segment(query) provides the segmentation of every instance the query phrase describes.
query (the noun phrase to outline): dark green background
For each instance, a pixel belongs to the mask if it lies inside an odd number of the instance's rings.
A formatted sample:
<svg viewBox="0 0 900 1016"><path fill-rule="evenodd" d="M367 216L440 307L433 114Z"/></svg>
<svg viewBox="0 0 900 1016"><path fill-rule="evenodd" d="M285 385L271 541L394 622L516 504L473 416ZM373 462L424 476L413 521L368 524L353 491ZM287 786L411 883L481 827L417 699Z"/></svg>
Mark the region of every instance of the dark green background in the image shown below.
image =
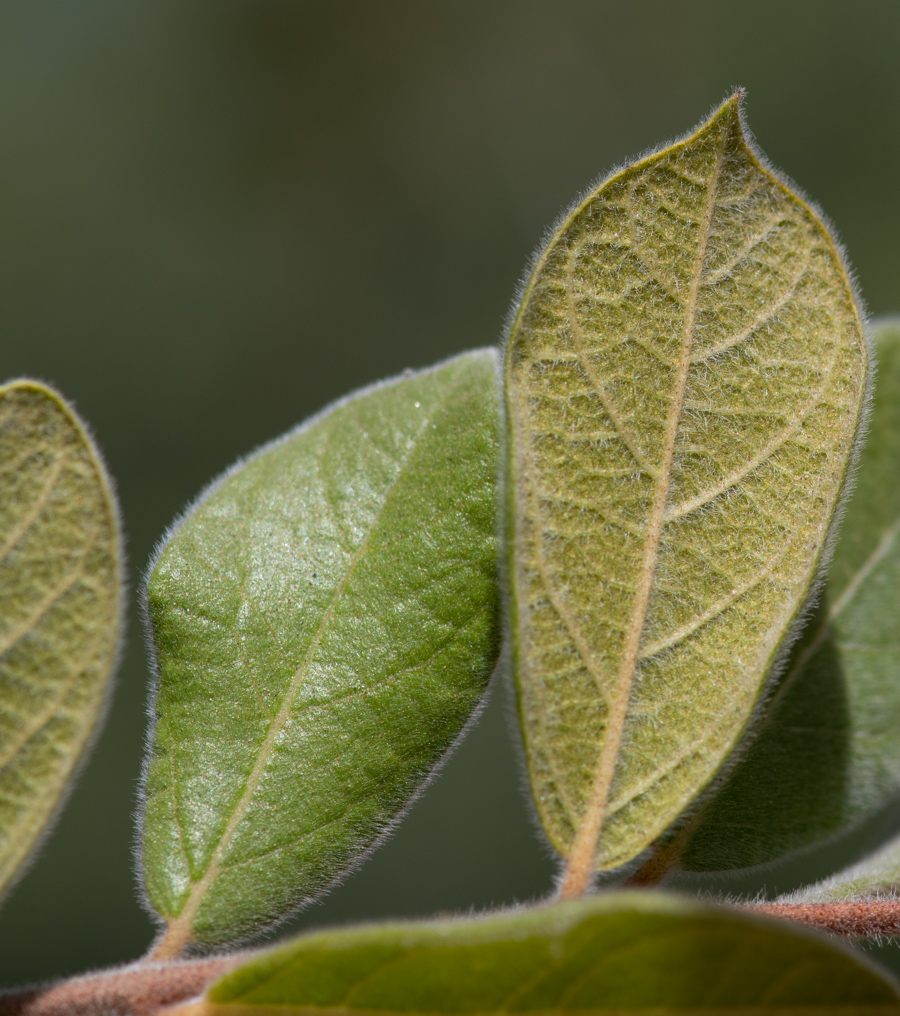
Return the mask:
<svg viewBox="0 0 900 1016"><path fill-rule="evenodd" d="M17 0L0 6L0 376L35 375L59 386L91 422L119 484L128 536L132 587L162 529L207 480L236 458L357 385L496 340L517 281L549 221L598 174L695 124L736 85L747 86L749 122L766 153L827 210L848 247L871 311L900 310L900 4L895 2L599 0L360 0L356 3L265 0ZM152 926L137 902L131 855L132 819L142 751L146 673L140 627L134 618L110 720L59 826L0 914L0 985L135 958L150 941ZM465 909L532 897L548 890L554 867L531 827L507 723L509 707L501 687L483 721L389 845L296 926L361 917ZM760 877L769 892L792 887L796 872Z"/></svg>

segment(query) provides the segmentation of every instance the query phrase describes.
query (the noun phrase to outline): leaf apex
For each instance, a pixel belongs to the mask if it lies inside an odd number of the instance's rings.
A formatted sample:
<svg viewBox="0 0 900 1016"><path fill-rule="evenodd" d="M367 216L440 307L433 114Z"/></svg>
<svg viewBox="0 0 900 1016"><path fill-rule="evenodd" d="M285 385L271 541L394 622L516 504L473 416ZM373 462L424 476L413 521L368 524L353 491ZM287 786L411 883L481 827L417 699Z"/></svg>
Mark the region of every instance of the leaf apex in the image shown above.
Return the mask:
<svg viewBox="0 0 900 1016"><path fill-rule="evenodd" d="M700 129L717 126L726 129L736 129L746 143L746 132L743 109L746 90L740 87L719 105L706 122Z"/></svg>

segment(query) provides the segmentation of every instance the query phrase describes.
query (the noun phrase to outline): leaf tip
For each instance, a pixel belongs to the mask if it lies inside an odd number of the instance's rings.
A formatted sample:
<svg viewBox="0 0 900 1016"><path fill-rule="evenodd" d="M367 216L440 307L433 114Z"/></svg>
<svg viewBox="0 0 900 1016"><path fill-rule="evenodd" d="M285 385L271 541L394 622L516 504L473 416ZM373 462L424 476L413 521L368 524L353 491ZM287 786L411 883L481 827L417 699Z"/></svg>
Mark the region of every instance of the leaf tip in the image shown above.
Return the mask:
<svg viewBox="0 0 900 1016"><path fill-rule="evenodd" d="M745 123L744 102L746 95L746 89L738 88L717 107L703 126L708 127L719 127L726 130L736 130L746 140L747 131Z"/></svg>

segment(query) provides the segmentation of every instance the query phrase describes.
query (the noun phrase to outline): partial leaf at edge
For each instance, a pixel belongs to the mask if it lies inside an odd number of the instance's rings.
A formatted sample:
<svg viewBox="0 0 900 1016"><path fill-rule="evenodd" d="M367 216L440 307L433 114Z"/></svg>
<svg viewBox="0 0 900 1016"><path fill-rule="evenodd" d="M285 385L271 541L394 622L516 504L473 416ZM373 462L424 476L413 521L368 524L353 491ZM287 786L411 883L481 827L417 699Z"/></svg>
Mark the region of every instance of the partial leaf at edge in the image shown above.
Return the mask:
<svg viewBox="0 0 900 1016"><path fill-rule="evenodd" d="M744 1011L789 1012L808 1005L820 1013L845 1012L899 1012L900 995L890 980L862 958L819 937L773 922L667 895L631 892L599 895L583 901L464 920L376 925L306 935L260 955L211 986L204 1000L187 1010L194 1016L296 1016L317 1013L407 1013L615 1012L732 1013Z"/></svg>
<svg viewBox="0 0 900 1016"><path fill-rule="evenodd" d="M510 334L506 358L508 441L507 496L513 650L529 769L537 807L550 840L569 861L569 871L617 867L647 847L708 782L743 732L780 644L798 616L819 565L858 432L867 375L867 352L850 284L834 241L815 213L763 165L742 132L737 95L689 138L617 173L590 193L558 227L533 271Z"/></svg>
<svg viewBox="0 0 900 1016"><path fill-rule="evenodd" d="M19 380L0 387L0 891L10 886L57 810L103 712L122 634L122 553L117 506L98 451L74 411L57 392L35 381Z"/></svg>
<svg viewBox="0 0 900 1016"><path fill-rule="evenodd" d="M895 837L875 851L849 867L817 883L778 897L777 902L791 904L823 903L887 899L896 900L900 897L900 837Z"/></svg>
<svg viewBox="0 0 900 1016"><path fill-rule="evenodd" d="M144 875L150 900L170 926L159 955L172 955L189 941L216 946L256 932L319 893L375 843L451 746L480 701L498 653L498 598L496 584L496 477L498 446L495 350L481 350L352 396L239 465L209 490L167 539L149 576L149 612L159 668L155 733L147 778L143 836Z"/></svg>
<svg viewBox="0 0 900 1016"><path fill-rule="evenodd" d="M897 602L900 584L900 322L888 319L872 327L878 364L868 436L860 460L855 490L847 508L820 604L795 647L756 738L724 784L698 814L681 854L680 866L691 871L720 870L766 863L860 825L900 796L900 647L897 634Z"/></svg>
<svg viewBox="0 0 900 1016"><path fill-rule="evenodd" d="M900 894L900 838L895 838L870 855L849 867L815 884L777 898L779 903L795 904L874 900L881 898L897 899Z"/></svg>

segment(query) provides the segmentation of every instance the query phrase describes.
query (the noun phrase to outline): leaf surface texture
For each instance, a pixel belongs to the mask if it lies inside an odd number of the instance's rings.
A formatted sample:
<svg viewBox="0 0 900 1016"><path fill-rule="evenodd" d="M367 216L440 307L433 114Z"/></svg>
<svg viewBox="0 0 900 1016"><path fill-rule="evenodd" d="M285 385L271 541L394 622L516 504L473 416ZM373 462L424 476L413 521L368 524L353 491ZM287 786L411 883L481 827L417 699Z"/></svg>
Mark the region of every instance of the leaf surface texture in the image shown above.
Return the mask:
<svg viewBox="0 0 900 1016"><path fill-rule="evenodd" d="M0 890L9 885L57 809L101 715L116 658L121 628L121 546L116 505L99 454L74 412L57 393L38 383L25 380L0 386Z"/></svg>
<svg viewBox="0 0 900 1016"><path fill-rule="evenodd" d="M850 1011L830 1008L853 1003L855 1013L868 1012L867 1006L897 1004L898 997L890 983L862 960L822 939L777 924L659 894L617 893L572 903L468 920L384 925L307 935L262 955L220 980L193 1011L198 1016L340 1012L498 1013L591 1011L596 1013L625 1011L735 1013L735 1007L765 1007L766 1012L789 1012L792 1005L823 1006L816 1012Z"/></svg>
<svg viewBox="0 0 900 1016"><path fill-rule="evenodd" d="M900 653L896 606L900 585L900 367L900 322L887 320L873 329L878 364L868 436L860 458L855 490L847 508L821 601L792 653L758 735L725 784L696 817L681 854L681 866L690 870L718 870L762 864L854 828L891 804L900 794Z"/></svg>
<svg viewBox="0 0 900 1016"><path fill-rule="evenodd" d="M513 651L530 776L540 817L553 845L569 860L569 875L583 891L593 867L618 867L646 848L709 781L744 730L779 647L808 595L843 487L867 379L867 356L856 306L838 251L818 216L763 165L744 137L736 96L692 136L610 177L573 209L554 233L527 283L509 338L505 365L508 430L507 502Z"/></svg>
<svg viewBox="0 0 900 1016"><path fill-rule="evenodd" d="M232 941L278 919L326 887L379 838L444 755L480 702L499 649L495 527L498 430L495 351L482 350L356 395L237 466L207 493L168 538L149 577L148 606L159 670L154 738L146 785L143 845L145 880L152 904L169 922L172 953L188 940L210 945Z"/></svg>

